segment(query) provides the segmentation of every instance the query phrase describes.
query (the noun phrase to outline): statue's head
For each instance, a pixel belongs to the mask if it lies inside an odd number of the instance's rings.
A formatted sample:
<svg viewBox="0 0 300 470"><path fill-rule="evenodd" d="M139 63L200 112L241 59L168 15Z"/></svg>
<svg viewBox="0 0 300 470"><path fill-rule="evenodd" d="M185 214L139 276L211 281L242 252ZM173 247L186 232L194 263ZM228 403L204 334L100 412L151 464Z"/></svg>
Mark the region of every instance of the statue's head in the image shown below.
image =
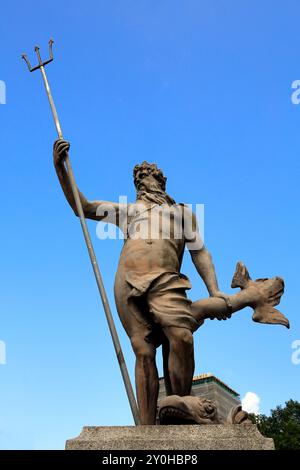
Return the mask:
<svg viewBox="0 0 300 470"><path fill-rule="evenodd" d="M158 169L157 165L154 163L151 164L145 161L143 163L135 166L133 172L134 182L137 192L141 186L147 186L147 182L151 182L159 187L163 191L165 191L167 178L163 174L162 170Z"/></svg>
<svg viewBox="0 0 300 470"><path fill-rule="evenodd" d="M137 194L137 199L155 203L160 204L166 203L170 204L174 204L176 202L166 194L166 183L167 179L164 175L161 169L159 169L155 163L151 164L145 161L144 162L135 166L133 171L134 183L136 188Z"/></svg>

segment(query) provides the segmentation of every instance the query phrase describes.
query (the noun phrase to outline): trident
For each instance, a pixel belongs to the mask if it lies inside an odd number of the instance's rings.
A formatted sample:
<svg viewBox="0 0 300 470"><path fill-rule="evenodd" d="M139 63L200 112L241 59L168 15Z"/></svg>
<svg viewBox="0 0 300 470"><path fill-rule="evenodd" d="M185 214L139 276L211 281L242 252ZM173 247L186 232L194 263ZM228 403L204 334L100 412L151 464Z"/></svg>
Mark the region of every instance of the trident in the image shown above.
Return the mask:
<svg viewBox="0 0 300 470"><path fill-rule="evenodd" d="M65 161L76 206L78 212L83 233L100 295L111 335L117 358L120 368L126 391L135 423L136 425L140 424L138 407L136 402L127 368L116 329L111 311L100 271L88 229L85 218L78 190L74 176L68 152ZM53 61L53 53L52 49L53 41L51 38L49 44L49 49L50 59L42 63L39 47L34 47L40 64L32 68L26 55L24 53L22 57L26 62L30 72L40 69L51 109L58 136L59 139L63 139L63 136L60 123L47 78L44 67L48 64Z"/></svg>

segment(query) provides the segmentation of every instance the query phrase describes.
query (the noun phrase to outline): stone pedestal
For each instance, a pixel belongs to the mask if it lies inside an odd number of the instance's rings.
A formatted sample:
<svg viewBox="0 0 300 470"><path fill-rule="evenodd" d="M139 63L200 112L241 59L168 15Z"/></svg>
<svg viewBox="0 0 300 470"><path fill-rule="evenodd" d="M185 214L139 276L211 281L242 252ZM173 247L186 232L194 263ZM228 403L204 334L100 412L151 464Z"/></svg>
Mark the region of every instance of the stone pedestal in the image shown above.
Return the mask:
<svg viewBox="0 0 300 470"><path fill-rule="evenodd" d="M255 425L251 424L242 424L240 425L163 425L154 426L154 425L119 427L120 426L104 427L84 427L81 433L77 438L71 439L66 442L66 450L274 450L274 445L273 440L262 436Z"/></svg>

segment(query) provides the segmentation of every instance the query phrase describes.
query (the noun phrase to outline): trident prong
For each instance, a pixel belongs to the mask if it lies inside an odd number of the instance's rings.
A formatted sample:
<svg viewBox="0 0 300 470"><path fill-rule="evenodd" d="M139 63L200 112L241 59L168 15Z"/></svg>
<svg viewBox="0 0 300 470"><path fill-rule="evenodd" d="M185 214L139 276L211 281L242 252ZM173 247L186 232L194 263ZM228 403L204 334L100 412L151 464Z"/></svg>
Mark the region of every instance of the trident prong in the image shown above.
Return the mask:
<svg viewBox="0 0 300 470"><path fill-rule="evenodd" d="M32 72L43 67L49 63L53 61L53 53L52 46L54 42L53 39L50 39L49 42L49 51L50 59L44 62L42 61L40 53L40 49L39 46L37 46L35 47L35 51L37 55L39 63L39 65L35 67L31 67L31 65L28 59L26 54L22 54L22 57L25 61L27 65L30 72Z"/></svg>

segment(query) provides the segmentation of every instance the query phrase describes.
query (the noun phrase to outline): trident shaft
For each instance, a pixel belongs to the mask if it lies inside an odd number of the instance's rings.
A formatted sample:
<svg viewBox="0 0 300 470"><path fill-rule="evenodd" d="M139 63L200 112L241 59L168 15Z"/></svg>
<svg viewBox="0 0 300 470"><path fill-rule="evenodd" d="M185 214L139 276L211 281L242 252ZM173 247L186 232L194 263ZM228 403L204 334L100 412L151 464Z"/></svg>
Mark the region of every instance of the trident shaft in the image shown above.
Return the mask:
<svg viewBox="0 0 300 470"><path fill-rule="evenodd" d="M140 424L138 408L125 361L118 336L111 311L100 271L88 229L85 218L78 190L70 161L69 155L66 155L65 162L71 186L83 233L92 265L96 281L101 298L116 354L133 416L136 425ZM24 53L22 57L26 62L30 72L40 69L48 98L59 139L63 139L62 130L45 71L45 65L53 61L53 54L52 50L53 40L50 38L49 47L50 59L44 62L42 61L38 45L34 48L38 58L39 65L32 68L26 55Z"/></svg>

